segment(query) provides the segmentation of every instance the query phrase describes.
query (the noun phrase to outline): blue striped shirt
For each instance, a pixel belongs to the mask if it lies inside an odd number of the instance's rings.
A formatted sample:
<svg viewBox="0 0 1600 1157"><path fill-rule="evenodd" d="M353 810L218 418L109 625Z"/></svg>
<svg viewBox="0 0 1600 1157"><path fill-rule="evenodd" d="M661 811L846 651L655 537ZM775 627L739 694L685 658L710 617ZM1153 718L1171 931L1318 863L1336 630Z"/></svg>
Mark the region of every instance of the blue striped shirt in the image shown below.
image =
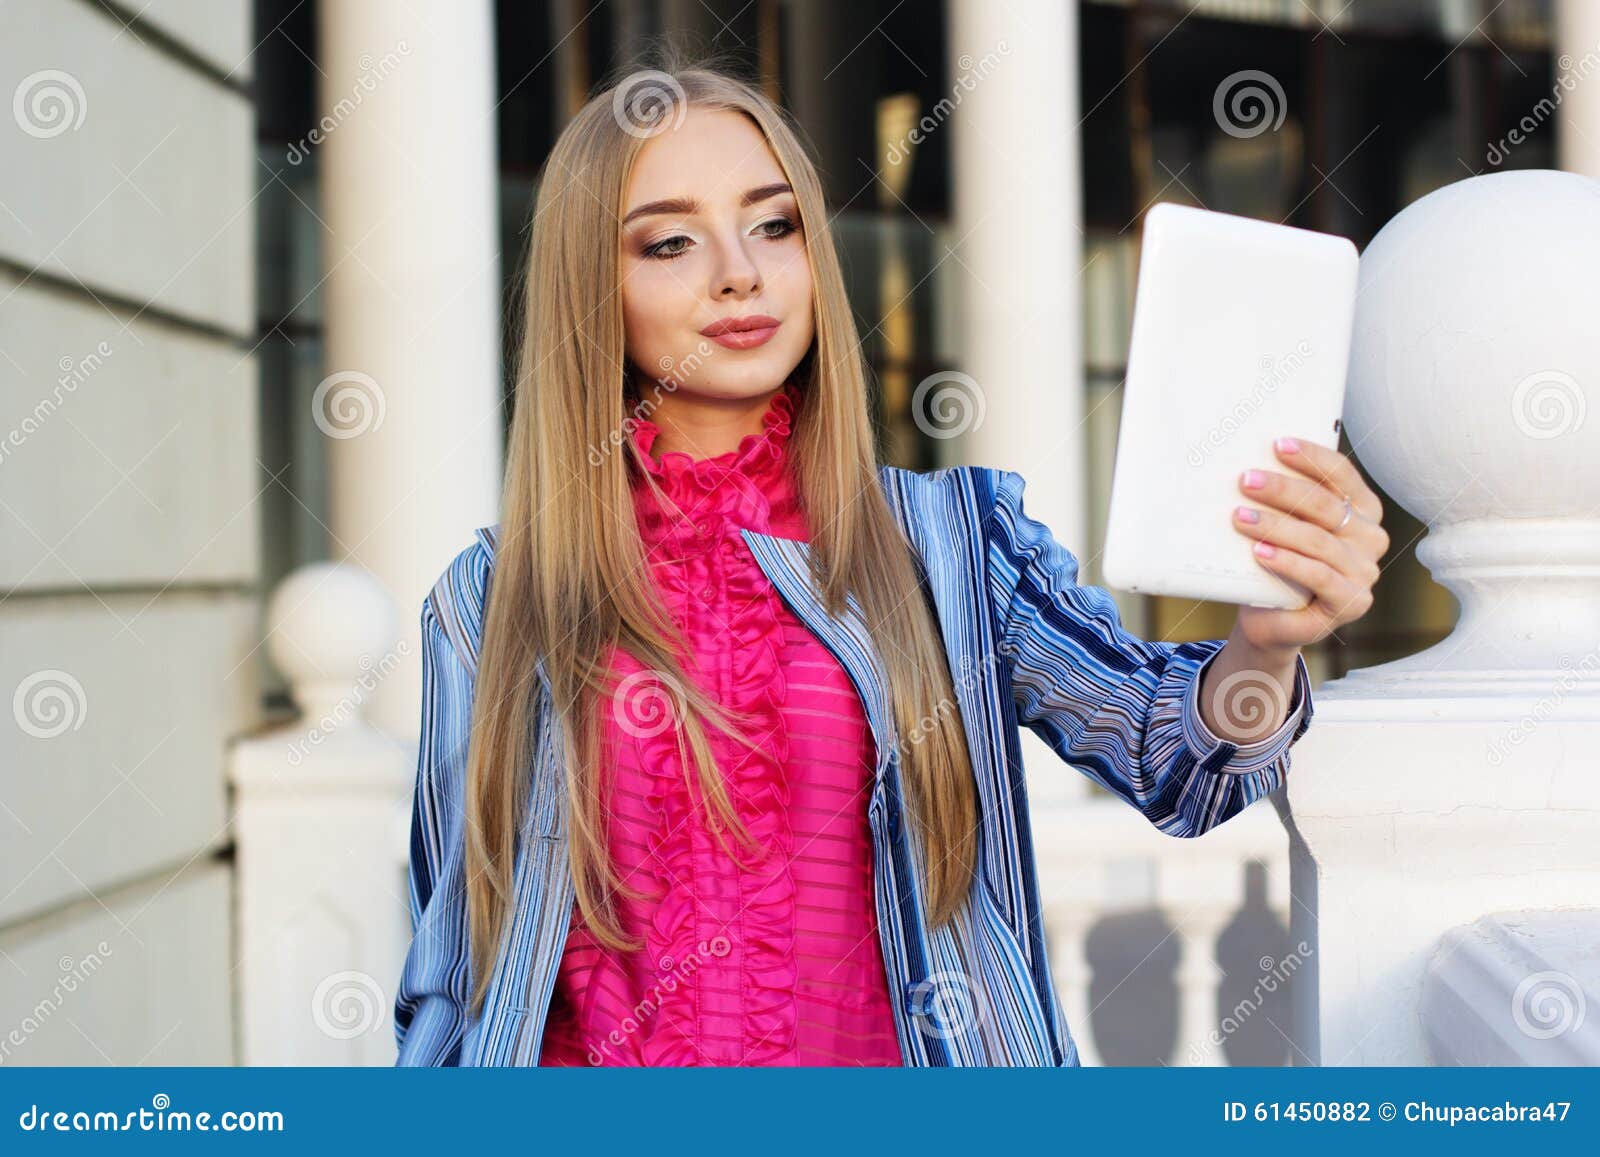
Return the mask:
<svg viewBox="0 0 1600 1157"><path fill-rule="evenodd" d="M922 881L926 850L904 807L898 733L879 656L854 599L840 616L829 616L810 582L809 544L745 529L744 542L790 608L840 660L861 697L877 750L868 814L874 846L874 897L902 1056L913 1066L1077 1065L1078 1053L1051 980L1017 728L1030 727L1063 759L1175 837L1200 836L1284 783L1291 748L1311 722L1313 705L1306 663L1299 659L1287 718L1270 734L1242 746L1218 737L1206 726L1198 705L1199 678L1225 641L1148 642L1126 631L1108 591L1078 583L1078 560L1024 510L1022 475L984 467L955 467L924 473L883 466L879 481L919 563L926 597L938 617L973 767L980 817L978 868L967 902L945 926L929 927ZM542 671L538 675L533 783L513 866L513 902L480 1017L465 1016L467 995L477 967L466 951L464 780L473 677L498 528L485 526L446 569L422 605L424 701L411 831L409 891L413 936L397 986L394 1017L399 1065L534 1065L575 898L568 859L559 731Z"/></svg>

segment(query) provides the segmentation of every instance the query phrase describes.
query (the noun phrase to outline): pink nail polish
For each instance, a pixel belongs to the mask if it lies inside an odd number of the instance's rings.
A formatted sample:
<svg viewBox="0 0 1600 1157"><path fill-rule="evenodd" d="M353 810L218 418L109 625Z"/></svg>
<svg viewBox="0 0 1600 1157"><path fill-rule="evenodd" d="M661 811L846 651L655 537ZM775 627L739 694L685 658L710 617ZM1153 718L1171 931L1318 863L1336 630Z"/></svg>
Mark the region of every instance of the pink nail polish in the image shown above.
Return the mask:
<svg viewBox="0 0 1600 1157"><path fill-rule="evenodd" d="M1268 543L1259 541L1254 544L1254 552L1258 555L1265 558L1273 557L1276 553L1276 548L1272 545Z"/></svg>
<svg viewBox="0 0 1600 1157"><path fill-rule="evenodd" d="M1264 482L1264 475L1262 471L1254 469L1249 469L1244 472L1242 478L1243 485L1248 489L1260 488Z"/></svg>
<svg viewBox="0 0 1600 1157"><path fill-rule="evenodd" d="M1288 453L1294 453L1299 451L1300 447L1300 443L1296 438L1290 437L1284 437L1277 439L1276 444L1279 450Z"/></svg>
<svg viewBox="0 0 1600 1157"><path fill-rule="evenodd" d="M1244 522L1253 524L1259 522L1259 512L1253 508L1238 505L1235 509L1240 520Z"/></svg>

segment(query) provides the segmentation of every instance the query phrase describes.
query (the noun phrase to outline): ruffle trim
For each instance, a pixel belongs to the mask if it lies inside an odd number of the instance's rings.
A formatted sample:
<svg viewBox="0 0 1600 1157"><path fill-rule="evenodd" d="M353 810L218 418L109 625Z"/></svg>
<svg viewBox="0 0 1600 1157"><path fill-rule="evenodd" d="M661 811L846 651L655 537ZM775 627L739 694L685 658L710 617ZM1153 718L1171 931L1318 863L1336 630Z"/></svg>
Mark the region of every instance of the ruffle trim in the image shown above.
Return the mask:
<svg viewBox="0 0 1600 1157"><path fill-rule="evenodd" d="M648 420L640 420L633 431L638 455L661 491L658 495L638 474L633 485L635 512L641 536L653 561L674 562L720 550L738 558L740 528L791 535L805 533L806 522L795 480L787 465L787 450L800 391L790 382L772 399L762 419L763 431L745 436L735 450L710 458L696 460L681 452L669 452L658 459L649 454L660 428Z"/></svg>
<svg viewBox="0 0 1600 1157"><path fill-rule="evenodd" d="M633 419L633 440L643 467L668 483L696 488L703 492L711 491L732 469L749 474L762 465L781 461L784 441L791 432L791 423L799 398L799 388L792 382L788 382L772 397L762 417L763 430L743 437L735 450L699 460L682 451L670 451L658 456L652 455L651 448L661 433L660 426L649 418Z"/></svg>
<svg viewBox="0 0 1600 1157"><path fill-rule="evenodd" d="M755 843L748 848L730 832L721 833L748 868L735 863L719 844L676 726L654 729L638 739L646 780L646 801L657 821L647 840L649 868L662 895L644 930L644 970L655 974L651 990L664 994L638 1040L638 1063L655 1066L793 1064L797 1046L794 849L786 766L791 752L782 713L789 691L780 660L782 598L740 546L740 528L764 531L794 510L797 499L784 468L785 446L796 404L796 387L787 383L763 416L763 430L743 438L736 450L700 461L677 451L655 458L648 452L660 429L646 420L637 423L635 443L646 466L678 509L665 511L646 485L636 488L637 510L656 585L675 621L686 625L695 655L732 658L731 676L722 702L750 718L744 726L760 746L752 752L712 727L707 735L733 806ZM700 670L697 657L688 669L704 688L718 688L717 672ZM743 1025L738 1044L725 1038L734 1024ZM695 612L709 603L717 609L711 616Z"/></svg>
<svg viewBox="0 0 1600 1157"><path fill-rule="evenodd" d="M796 1043L794 924L795 886L790 866L793 838L788 817L790 796L785 767L791 751L781 714L788 690L779 658L781 634L777 594L758 572L741 565L727 575L728 648L738 661L725 703L752 716L748 725L760 748L750 752L713 728L708 735L735 810L756 843L748 850L730 833L723 833L749 868L734 863L716 841L698 784L680 748L676 726L640 739L647 780L647 802L659 820L647 842L657 877L667 886L645 934L646 963L664 980L675 973L695 989L708 974L723 974L693 1000L664 1001L641 1046L642 1062L653 1066L713 1063L774 1064L793 1056ZM723 1015L744 1024L744 1041L737 1057L710 1056L697 1028ZM659 567L662 590L680 612L690 595L686 567Z"/></svg>

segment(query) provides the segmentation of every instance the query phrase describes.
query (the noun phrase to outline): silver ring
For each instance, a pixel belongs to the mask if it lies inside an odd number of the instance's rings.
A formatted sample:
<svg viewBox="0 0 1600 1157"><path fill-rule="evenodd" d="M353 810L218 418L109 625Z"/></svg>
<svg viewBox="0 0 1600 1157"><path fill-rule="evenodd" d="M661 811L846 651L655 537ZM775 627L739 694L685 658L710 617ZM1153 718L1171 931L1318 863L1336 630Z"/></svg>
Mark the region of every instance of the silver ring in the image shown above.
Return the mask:
<svg viewBox="0 0 1600 1157"><path fill-rule="evenodd" d="M1344 515L1341 521L1335 529L1334 533L1336 534L1342 531L1347 524L1352 520L1353 514L1353 506L1351 501L1348 496L1344 496Z"/></svg>

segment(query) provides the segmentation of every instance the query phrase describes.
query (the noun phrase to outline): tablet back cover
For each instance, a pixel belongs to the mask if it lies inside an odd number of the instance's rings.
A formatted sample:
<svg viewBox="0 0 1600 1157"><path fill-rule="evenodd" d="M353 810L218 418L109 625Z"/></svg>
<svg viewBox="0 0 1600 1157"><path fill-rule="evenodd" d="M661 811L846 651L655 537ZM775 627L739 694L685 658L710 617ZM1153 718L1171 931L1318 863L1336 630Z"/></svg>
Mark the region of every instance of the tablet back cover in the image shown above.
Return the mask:
<svg viewBox="0 0 1600 1157"><path fill-rule="evenodd" d="M1150 209L1146 218L1102 572L1108 584L1129 591L1295 609L1307 603L1306 590L1265 570L1251 552L1252 541L1233 528L1232 507L1250 503L1236 481L1247 467L1289 472L1272 451L1272 439L1285 434L1337 448L1354 316L1358 255L1349 239L1164 202Z"/></svg>

